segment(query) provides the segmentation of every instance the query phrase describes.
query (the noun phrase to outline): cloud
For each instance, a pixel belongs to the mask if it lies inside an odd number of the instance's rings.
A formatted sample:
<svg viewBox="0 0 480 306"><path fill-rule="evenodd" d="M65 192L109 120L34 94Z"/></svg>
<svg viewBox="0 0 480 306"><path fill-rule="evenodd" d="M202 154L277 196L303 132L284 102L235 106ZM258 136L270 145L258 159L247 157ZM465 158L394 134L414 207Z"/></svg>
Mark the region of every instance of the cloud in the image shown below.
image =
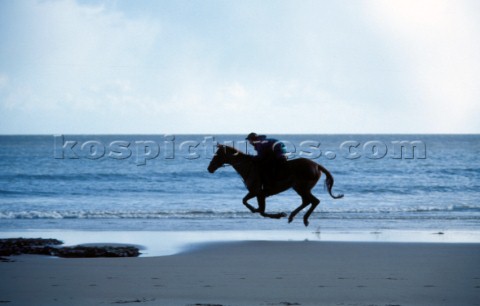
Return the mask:
<svg viewBox="0 0 480 306"><path fill-rule="evenodd" d="M125 87L130 81L133 72L144 63L140 60L149 52L160 30L158 23L147 20L132 20L115 11L109 11L102 5L93 6L81 5L71 0L64 1L33 1L18 3L11 13L16 15L10 26L16 37L4 46L2 62L10 61L10 91L4 97L2 105L10 109L34 112L40 115L49 111L72 117L71 113L75 111L77 116L93 111L105 113L120 109L126 103L133 103L133 99L128 96L129 90Z"/></svg>
<svg viewBox="0 0 480 306"><path fill-rule="evenodd" d="M5 89L7 86L9 82L9 79L7 75L3 74L0 73L0 91Z"/></svg>
<svg viewBox="0 0 480 306"><path fill-rule="evenodd" d="M480 129L473 119L478 112L478 37L478 25L467 3L417 1L413 2L372 1L352 2L305 2L302 6L292 1L264 2L173 2L98 2L94 5L81 4L73 0L15 2L3 4L3 21L7 26L0 27L0 60L5 81L0 76L0 133L244 133L254 130L267 133L431 132L470 131Z"/></svg>
<svg viewBox="0 0 480 306"><path fill-rule="evenodd" d="M360 39L352 39L349 26L345 27L318 4L310 10L283 1L274 8L265 3L224 3L220 5L206 5L202 8L185 6L181 8L164 6L134 15L128 15L128 8L114 8L103 5L81 5L72 0L58 1L22 2L14 11L19 12L11 24L16 37L8 42L9 50L15 50L13 65L7 73L12 75L8 93L4 93L3 108L10 111L11 117L29 123L21 127L27 131L44 132L110 133L121 132L242 132L254 129L272 132L345 132L353 125L361 125L373 107L356 98L358 89L371 87L378 71L368 72L369 61L360 62L356 56L367 57L369 51ZM326 19L329 28L317 22ZM384 93L380 93L372 100L380 100ZM199 19L199 8L203 15Z"/></svg>
<svg viewBox="0 0 480 306"><path fill-rule="evenodd" d="M477 123L480 112L479 102L480 94L480 27L478 20L478 9L473 2L464 1L434 0L422 0L420 1L373 1L369 2L367 13L372 15L376 28L382 33L384 39L394 48L399 59L405 66L404 74L405 86L408 92L408 98L417 105L418 114L415 119L425 132L466 132L479 129Z"/></svg>

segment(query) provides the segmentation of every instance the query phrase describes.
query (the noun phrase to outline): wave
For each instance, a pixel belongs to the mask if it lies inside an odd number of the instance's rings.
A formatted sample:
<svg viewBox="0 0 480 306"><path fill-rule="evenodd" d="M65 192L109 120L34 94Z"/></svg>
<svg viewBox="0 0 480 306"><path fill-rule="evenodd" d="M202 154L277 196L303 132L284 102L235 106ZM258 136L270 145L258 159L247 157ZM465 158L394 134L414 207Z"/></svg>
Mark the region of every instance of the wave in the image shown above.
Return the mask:
<svg viewBox="0 0 480 306"><path fill-rule="evenodd" d="M480 212L480 206L472 205L451 205L443 207L433 206L425 206L421 205L421 206L404 207L400 206L390 207L379 207L357 208L349 208L345 209L339 208L338 209L332 208L321 210L320 211L328 213L377 213L381 214L398 213L435 213L466 212Z"/></svg>
<svg viewBox="0 0 480 306"><path fill-rule="evenodd" d="M241 219L250 218L256 215L246 210L225 211L205 210L165 211L120 210L67 210L45 211L33 210L31 211L0 211L0 219L107 219L209 219L213 218L234 219ZM395 207L335 209L319 209L314 213L326 215L324 217L341 218L350 218L354 215L360 218L407 218L416 215L423 215L429 217L441 218L442 212L445 218L448 218L452 212L461 212L480 213L480 206L458 205L453 205L448 207L430 207L426 206L412 207ZM480 218L478 214L471 214L468 216L476 219Z"/></svg>
<svg viewBox="0 0 480 306"><path fill-rule="evenodd" d="M246 216L250 212L216 212L209 210L203 211L176 211L172 212L154 211L29 211L7 212L0 212L0 219L170 219L183 218L187 219L194 218L206 218L214 216L228 218L241 218Z"/></svg>
<svg viewBox="0 0 480 306"><path fill-rule="evenodd" d="M171 179L176 178L193 178L197 179L206 178L212 178L211 174L207 172L205 168L200 171L190 170L181 171L143 172L134 173L130 172L123 172L115 171L117 172L105 171L93 172L87 171L87 172L55 173L34 173L28 174L22 173L0 174L0 179L31 180L49 180L72 181L81 181L102 180L109 181L113 180L116 181L135 180L139 178L149 180L153 180L167 178ZM223 176L238 176L237 174L228 172L223 174Z"/></svg>
<svg viewBox="0 0 480 306"><path fill-rule="evenodd" d="M0 175L0 179L7 180L26 181L24 182L33 181L61 181L65 182L74 181L109 181L113 180L117 181L134 180L138 178L138 175L134 174L130 174L126 175L121 173L65 173L63 174L59 173L57 174L22 174Z"/></svg>
<svg viewBox="0 0 480 306"><path fill-rule="evenodd" d="M435 192L438 193L467 192L472 192L477 193L480 187L476 182L465 182L447 185L448 184L432 184L418 183L410 185L406 184L391 186L393 185L388 185L383 181L373 185L363 185L356 183L349 182L345 183L342 182L338 184L338 188L347 191L351 194L353 193L360 194L373 194L377 195L390 194L396 195L417 194L427 194ZM334 188L337 188L336 184Z"/></svg>
<svg viewBox="0 0 480 306"><path fill-rule="evenodd" d="M20 196L18 195L27 196L49 196L58 194L59 192L58 193L46 191L37 191L39 190L33 191L29 191L9 190L1 190L0 188L0 195L9 196Z"/></svg>
<svg viewBox="0 0 480 306"><path fill-rule="evenodd" d="M5 190L1 190L0 188L0 195L20 195L25 193L23 192L15 191Z"/></svg>

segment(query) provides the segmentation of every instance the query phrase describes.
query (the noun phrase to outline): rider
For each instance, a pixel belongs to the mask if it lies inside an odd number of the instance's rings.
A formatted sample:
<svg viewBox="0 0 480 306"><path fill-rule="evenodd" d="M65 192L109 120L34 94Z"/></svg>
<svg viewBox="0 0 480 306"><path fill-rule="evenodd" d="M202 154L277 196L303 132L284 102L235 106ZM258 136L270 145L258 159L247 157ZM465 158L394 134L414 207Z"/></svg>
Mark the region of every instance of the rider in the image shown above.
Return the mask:
<svg viewBox="0 0 480 306"><path fill-rule="evenodd" d="M285 147L283 143L273 138L268 138L264 135L258 135L255 133L250 133L246 139L253 146L257 153L258 154L252 158L259 164L260 176L262 183L262 187L265 192L268 193L275 178L278 174L279 170L287 160Z"/></svg>

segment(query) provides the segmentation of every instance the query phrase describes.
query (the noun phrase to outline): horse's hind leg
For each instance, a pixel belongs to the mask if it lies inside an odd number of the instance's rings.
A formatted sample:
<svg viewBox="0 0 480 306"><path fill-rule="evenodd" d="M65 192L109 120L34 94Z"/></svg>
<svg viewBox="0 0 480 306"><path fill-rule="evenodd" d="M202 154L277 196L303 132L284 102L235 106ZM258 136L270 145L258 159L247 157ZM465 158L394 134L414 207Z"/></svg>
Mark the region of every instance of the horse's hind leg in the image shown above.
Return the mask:
<svg viewBox="0 0 480 306"><path fill-rule="evenodd" d="M305 214L303 218L304 222L304 225L307 226L309 225L309 223L308 219L314 210L318 205L320 202L320 200L315 197L316 196L311 195L312 201L311 200L311 205L309 209L306 214Z"/></svg>
<svg viewBox="0 0 480 306"><path fill-rule="evenodd" d="M299 212L310 204L307 199L306 197L302 196L302 204L293 211L291 213L289 216L288 221L290 223L292 222L294 218Z"/></svg>

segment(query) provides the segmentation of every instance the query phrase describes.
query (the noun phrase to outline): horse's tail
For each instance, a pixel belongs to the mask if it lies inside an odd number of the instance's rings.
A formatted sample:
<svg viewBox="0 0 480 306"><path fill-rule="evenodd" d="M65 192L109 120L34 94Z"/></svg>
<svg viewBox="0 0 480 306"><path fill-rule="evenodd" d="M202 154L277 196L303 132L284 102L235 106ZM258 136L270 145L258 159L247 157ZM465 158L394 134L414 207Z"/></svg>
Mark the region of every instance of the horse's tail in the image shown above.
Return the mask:
<svg viewBox="0 0 480 306"><path fill-rule="evenodd" d="M343 197L345 195L341 194L335 195L332 193L333 183L334 185L334 179L332 175L327 169L320 165L318 165L319 168L321 172L325 173L326 177L325 182L328 192L332 198L337 199L339 199Z"/></svg>

